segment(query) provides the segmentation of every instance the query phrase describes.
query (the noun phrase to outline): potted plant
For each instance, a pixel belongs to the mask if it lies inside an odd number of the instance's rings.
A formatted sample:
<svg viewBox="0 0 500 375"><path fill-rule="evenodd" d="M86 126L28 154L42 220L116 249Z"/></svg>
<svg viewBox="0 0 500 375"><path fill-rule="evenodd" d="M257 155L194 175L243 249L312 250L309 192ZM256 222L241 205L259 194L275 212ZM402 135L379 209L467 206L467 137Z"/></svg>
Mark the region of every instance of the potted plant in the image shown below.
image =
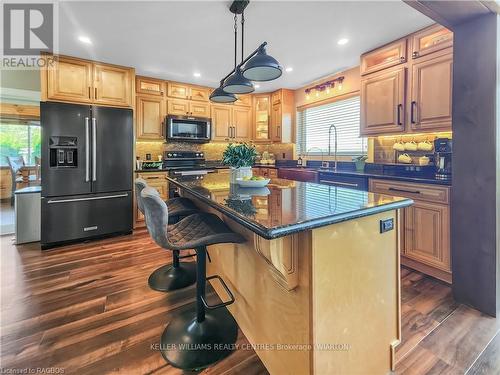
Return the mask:
<svg viewBox="0 0 500 375"><path fill-rule="evenodd" d="M360 155L362 156L353 157L353 162L354 160L355 166L357 171L364 171L365 166L367 158L369 158L365 155Z"/></svg>
<svg viewBox="0 0 500 375"><path fill-rule="evenodd" d="M254 146L244 143L240 143L236 144L229 144L222 154L222 164L230 166L230 183L236 183L236 178L251 177L252 175L252 166L254 163L257 156L257 152Z"/></svg>

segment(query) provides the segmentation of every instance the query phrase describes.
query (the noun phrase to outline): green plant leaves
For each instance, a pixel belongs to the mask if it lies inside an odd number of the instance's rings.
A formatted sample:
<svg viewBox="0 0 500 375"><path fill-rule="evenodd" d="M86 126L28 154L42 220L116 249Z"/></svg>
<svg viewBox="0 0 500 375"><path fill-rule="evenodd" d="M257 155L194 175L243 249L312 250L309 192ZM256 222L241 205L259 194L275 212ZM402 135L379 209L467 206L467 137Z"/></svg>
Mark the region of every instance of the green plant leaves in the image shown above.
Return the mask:
<svg viewBox="0 0 500 375"><path fill-rule="evenodd" d="M244 143L232 144L231 142L224 151L222 157L222 163L230 166L235 168L246 167L251 167L254 163L257 156L257 152L254 146Z"/></svg>

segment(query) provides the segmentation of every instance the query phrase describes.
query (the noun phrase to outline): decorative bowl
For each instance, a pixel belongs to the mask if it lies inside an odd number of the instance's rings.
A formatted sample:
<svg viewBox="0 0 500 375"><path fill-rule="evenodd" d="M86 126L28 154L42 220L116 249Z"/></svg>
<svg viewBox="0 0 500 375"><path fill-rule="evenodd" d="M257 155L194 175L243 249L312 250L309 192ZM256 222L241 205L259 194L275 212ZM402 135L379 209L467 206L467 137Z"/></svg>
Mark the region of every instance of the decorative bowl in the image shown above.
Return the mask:
<svg viewBox="0 0 500 375"><path fill-rule="evenodd" d="M256 180L244 180L241 178L237 178L236 181L237 184L242 187L250 187L254 188L265 187L270 181L270 179Z"/></svg>

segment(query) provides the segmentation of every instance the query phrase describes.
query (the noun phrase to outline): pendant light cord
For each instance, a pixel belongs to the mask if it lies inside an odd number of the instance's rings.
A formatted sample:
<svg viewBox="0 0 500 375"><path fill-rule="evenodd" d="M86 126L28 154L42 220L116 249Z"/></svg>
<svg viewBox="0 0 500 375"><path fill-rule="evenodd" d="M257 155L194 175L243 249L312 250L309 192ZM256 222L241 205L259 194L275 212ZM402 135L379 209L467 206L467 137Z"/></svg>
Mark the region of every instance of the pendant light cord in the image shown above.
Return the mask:
<svg viewBox="0 0 500 375"><path fill-rule="evenodd" d="M244 10L241 15L241 32L242 36L241 37L241 66L244 58L244 25L245 21L244 14Z"/></svg>
<svg viewBox="0 0 500 375"><path fill-rule="evenodd" d="M234 17L234 66L236 70L237 62L237 15L235 12Z"/></svg>

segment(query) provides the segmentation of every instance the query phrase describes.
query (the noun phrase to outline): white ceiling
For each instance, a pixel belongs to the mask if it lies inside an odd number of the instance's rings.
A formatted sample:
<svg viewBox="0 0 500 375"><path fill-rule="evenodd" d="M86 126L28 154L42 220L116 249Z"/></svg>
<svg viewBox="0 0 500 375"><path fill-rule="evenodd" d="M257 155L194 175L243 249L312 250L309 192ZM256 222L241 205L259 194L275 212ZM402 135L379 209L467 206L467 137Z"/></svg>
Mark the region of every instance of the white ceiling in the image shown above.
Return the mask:
<svg viewBox="0 0 500 375"><path fill-rule="evenodd" d="M135 67L137 74L216 87L218 83L233 67L233 16L228 9L231 1L147 1L109 2L70 1L59 3L59 53L122 65ZM294 89L305 85L314 80L359 64L359 55L368 50L429 25L433 22L401 1L320 1L258 1L252 0L245 12L245 54L251 52L263 41L268 41L268 53L274 57L285 67L292 66L293 70L274 81L260 84L260 91L268 91L282 87ZM82 35L90 37L92 45L82 44L77 38ZM342 46L336 44L340 38L349 38L349 44ZM194 71L202 73L198 79L193 76Z"/></svg>

